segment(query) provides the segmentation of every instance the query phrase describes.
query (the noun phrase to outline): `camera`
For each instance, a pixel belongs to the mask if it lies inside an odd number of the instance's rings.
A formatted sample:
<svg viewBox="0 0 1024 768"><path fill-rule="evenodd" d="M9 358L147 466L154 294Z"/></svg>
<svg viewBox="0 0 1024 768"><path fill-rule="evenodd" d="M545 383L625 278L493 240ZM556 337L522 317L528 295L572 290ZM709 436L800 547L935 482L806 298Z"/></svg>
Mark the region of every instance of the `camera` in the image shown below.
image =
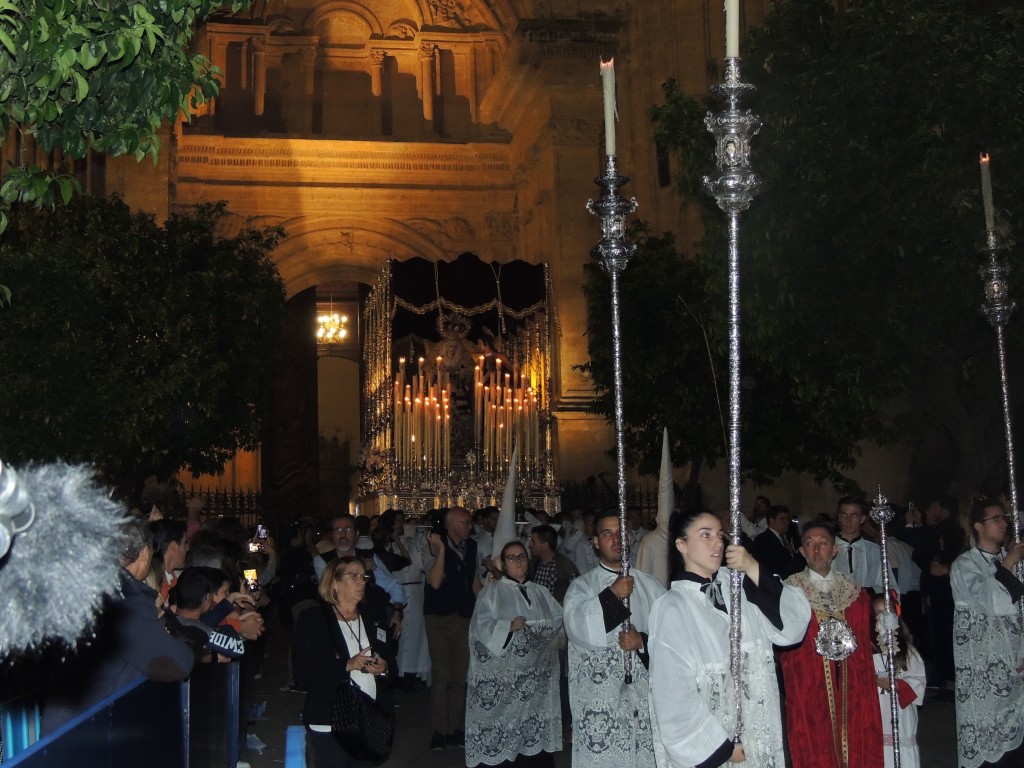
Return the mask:
<svg viewBox="0 0 1024 768"><path fill-rule="evenodd" d="M267 540L268 534L266 529L261 522L257 527L256 537L261 540Z"/></svg>
<svg viewBox="0 0 1024 768"><path fill-rule="evenodd" d="M434 512L431 517L431 533L435 533L439 535L443 538L447 535L447 530L445 524L445 516L443 512Z"/></svg>

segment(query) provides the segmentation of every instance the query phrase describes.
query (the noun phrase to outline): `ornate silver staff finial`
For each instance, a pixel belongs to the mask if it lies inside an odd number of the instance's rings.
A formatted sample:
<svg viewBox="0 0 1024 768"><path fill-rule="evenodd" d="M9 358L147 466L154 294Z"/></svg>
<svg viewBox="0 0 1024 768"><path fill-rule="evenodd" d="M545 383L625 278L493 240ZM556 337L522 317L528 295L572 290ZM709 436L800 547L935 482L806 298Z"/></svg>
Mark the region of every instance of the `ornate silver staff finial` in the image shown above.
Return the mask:
<svg viewBox="0 0 1024 768"><path fill-rule="evenodd" d="M740 58L725 58L725 82L711 89L726 99L726 106L721 112L707 114L705 124L716 140L717 177L706 176L703 180L704 190L714 197L718 205L729 217L729 409L729 478L731 535L733 544L741 544L740 470L740 373L739 214L748 208L761 183L750 167L750 140L760 129L760 119L749 111L740 111L740 101L743 94L753 90L753 86L740 82ZM740 741L742 733L741 674L741 614L742 574L734 570L731 574L730 643L730 666L735 702L735 740Z"/></svg>
<svg viewBox="0 0 1024 768"><path fill-rule="evenodd" d="M590 251L591 256L600 263L609 275L611 290L611 321L613 348L613 383L617 468L617 487L619 510L621 554L621 571L624 576L629 574L629 548L626 512L626 479L622 383L621 345L618 277L636 251L636 246L627 242L625 231L625 217L638 207L635 197L627 200L619 196L618 189L628 182L628 177L618 176L616 155L606 155L606 167L604 175L594 179L605 190L599 200L588 199L587 210L600 218L602 229L601 241ZM631 658L627 652L624 656L625 683L632 683ZM623 625L624 632L628 627L628 618ZM623 602L628 607L629 599L625 598Z"/></svg>
<svg viewBox="0 0 1024 768"><path fill-rule="evenodd" d="M890 565L886 527L894 518L894 511L879 486L877 495L870 511L870 516L880 528L880 542L882 577L884 596L884 612L879 618L886 637L886 661L890 682L889 695L892 732L893 768L900 768L901 760L899 737L899 705L896 693L896 666L895 662L897 635L899 620L893 610L890 580Z"/></svg>

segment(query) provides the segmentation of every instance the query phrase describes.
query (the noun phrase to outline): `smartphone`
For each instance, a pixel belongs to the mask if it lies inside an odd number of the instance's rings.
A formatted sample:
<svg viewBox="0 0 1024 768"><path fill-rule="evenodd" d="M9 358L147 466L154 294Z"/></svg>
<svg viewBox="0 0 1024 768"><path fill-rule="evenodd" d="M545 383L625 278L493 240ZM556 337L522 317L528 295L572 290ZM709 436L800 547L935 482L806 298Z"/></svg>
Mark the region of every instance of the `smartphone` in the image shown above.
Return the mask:
<svg viewBox="0 0 1024 768"><path fill-rule="evenodd" d="M258 539L265 540L268 536L266 528L261 524L257 524L257 533L256 535Z"/></svg>
<svg viewBox="0 0 1024 768"><path fill-rule="evenodd" d="M243 576L250 590L254 597L258 597L260 588L259 586L256 569L243 569Z"/></svg>
<svg viewBox="0 0 1024 768"><path fill-rule="evenodd" d="M248 546L250 554L251 553L259 552L262 548L262 545L256 542L250 541Z"/></svg>

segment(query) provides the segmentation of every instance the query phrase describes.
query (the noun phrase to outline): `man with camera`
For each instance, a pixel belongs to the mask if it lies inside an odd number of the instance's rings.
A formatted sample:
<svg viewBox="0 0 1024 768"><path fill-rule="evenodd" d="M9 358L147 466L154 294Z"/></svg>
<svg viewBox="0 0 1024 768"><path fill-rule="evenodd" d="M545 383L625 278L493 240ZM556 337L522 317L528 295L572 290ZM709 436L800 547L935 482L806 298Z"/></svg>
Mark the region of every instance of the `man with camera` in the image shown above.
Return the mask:
<svg viewBox="0 0 1024 768"><path fill-rule="evenodd" d="M461 507L450 507L435 524L428 537L428 545L423 555L426 578L424 601L424 615L431 660L431 721L433 733L430 744L430 749L442 749L446 746L464 747L464 724L466 700L466 682L469 658L468 633L476 596L480 589L476 543L471 537L471 512Z"/></svg>

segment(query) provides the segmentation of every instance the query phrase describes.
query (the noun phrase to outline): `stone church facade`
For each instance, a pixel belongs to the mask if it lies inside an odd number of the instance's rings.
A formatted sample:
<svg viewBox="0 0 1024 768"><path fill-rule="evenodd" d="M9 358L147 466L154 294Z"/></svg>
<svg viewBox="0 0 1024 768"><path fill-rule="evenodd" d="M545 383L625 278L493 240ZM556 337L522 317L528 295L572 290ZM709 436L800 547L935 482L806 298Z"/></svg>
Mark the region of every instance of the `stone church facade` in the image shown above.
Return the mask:
<svg viewBox="0 0 1024 768"><path fill-rule="evenodd" d="M651 0L641 3L601 0L280 0L256 3L247 15L212 19L197 34L197 46L223 72L223 91L189 122L170 128L158 165L108 158L102 179L107 192L120 192L134 206L161 216L178 206L223 199L238 219L283 226L287 233L274 256L290 297L323 283L340 280L371 284L387 257L448 260L468 251L487 261L523 260L549 263L557 327L553 376L556 464L560 479L580 479L613 466L603 449L615 442L603 420L584 413L593 396L591 382L572 367L587 359L583 266L599 236L598 222L583 206L600 191L593 180L602 166L603 136L599 59L615 56L618 88L620 170L633 179L624 191L640 201L638 213L655 231L674 230L684 244L700 236L696 220L688 216L670 182L671 163L655 147L649 109L661 100L661 84L671 77L696 94L713 84L709 64L724 55L723 0ZM762 20L769 0L742 2L747 25Z"/></svg>

